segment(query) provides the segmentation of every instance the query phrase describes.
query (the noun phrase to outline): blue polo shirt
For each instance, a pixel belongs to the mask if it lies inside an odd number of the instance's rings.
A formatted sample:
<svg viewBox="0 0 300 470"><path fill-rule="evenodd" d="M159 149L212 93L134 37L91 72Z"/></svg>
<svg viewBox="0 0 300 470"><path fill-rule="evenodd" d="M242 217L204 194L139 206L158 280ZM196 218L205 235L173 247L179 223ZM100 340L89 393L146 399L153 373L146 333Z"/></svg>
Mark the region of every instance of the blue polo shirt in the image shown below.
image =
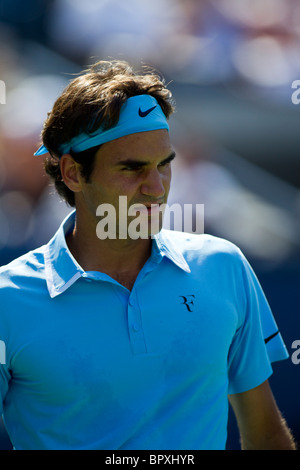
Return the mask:
<svg viewBox="0 0 300 470"><path fill-rule="evenodd" d="M0 269L0 334L2 357L0 365L0 410L13 445L17 449L133 449L168 450L225 449L227 433L228 402L227 395L246 391L264 382L272 373L270 362L289 357L267 302L254 273L240 250L230 242L215 237L162 230L153 240L151 256L141 270L131 292L102 272L85 272L74 259L67 247L65 236L74 227L75 211L64 222L48 244L21 257Z"/></svg>

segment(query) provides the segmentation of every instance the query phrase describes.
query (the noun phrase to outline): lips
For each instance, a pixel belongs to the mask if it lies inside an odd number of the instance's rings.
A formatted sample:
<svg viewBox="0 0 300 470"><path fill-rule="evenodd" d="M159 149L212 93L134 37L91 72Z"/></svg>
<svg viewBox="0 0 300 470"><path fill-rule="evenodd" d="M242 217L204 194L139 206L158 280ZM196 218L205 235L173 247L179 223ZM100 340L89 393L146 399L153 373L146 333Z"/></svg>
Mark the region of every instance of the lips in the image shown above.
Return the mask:
<svg viewBox="0 0 300 470"><path fill-rule="evenodd" d="M154 203L150 204L135 204L132 206L130 207L134 208L135 211L139 211L142 216L142 214L149 215L155 215L161 212L161 207L162 203Z"/></svg>
<svg viewBox="0 0 300 470"><path fill-rule="evenodd" d="M148 213L152 215L158 214L160 211L160 206L162 205L158 204L157 204L153 205L153 203L150 207L146 206L147 208Z"/></svg>

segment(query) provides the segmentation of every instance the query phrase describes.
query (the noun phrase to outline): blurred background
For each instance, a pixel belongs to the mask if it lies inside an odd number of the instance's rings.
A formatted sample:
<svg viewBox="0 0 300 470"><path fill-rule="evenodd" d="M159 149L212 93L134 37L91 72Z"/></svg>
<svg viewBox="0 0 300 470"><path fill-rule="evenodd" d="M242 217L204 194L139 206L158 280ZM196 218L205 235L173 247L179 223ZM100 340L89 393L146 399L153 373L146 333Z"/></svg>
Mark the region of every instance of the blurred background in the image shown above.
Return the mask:
<svg viewBox="0 0 300 470"><path fill-rule="evenodd" d="M266 294L291 356L293 341L300 340L299 292L300 288L300 154L300 105L292 103L293 82L300 79L300 3L293 0L127 0L0 0L0 78L1 82L0 111L0 266L48 241L70 209L56 196L43 171L43 157L35 158L32 153L39 147L42 124L55 99L73 76L97 60L111 58L128 60L139 68L143 64L154 66L165 78L176 100L177 111L171 120L171 134L178 156L173 168L173 184L169 202L204 204L206 232L229 239L240 247L254 268ZM277 402L298 442L300 438L300 408L299 403L300 365L293 364L291 359L275 364L271 383ZM239 449L235 419L230 414L228 449ZM11 443L0 422L0 449L11 449Z"/></svg>

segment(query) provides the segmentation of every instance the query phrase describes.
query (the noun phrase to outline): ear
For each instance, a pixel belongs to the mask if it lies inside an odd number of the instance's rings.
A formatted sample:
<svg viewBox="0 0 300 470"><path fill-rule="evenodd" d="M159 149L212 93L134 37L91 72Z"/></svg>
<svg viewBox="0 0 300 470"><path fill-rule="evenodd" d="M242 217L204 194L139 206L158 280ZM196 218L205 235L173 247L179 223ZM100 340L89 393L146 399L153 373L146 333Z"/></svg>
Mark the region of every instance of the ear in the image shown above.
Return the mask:
<svg viewBox="0 0 300 470"><path fill-rule="evenodd" d="M80 192L82 188L81 183L82 179L80 173L80 165L68 154L66 154L61 157L60 162L60 167L62 178L64 182L69 189L74 192Z"/></svg>

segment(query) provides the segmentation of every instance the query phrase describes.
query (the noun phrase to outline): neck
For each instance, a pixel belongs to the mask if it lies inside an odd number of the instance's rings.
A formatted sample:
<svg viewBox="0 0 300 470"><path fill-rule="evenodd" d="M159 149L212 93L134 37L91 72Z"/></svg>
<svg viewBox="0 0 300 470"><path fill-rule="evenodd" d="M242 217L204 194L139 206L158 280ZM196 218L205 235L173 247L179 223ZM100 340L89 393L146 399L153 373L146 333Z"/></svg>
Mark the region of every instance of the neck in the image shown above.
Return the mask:
<svg viewBox="0 0 300 470"><path fill-rule="evenodd" d="M107 274L114 278L127 276L135 279L138 273L149 257L151 252L151 238L133 240L129 238L125 240L115 239L106 239L102 240L97 237L95 223L87 223L80 214L76 214L76 222L72 233L68 235L66 240L71 253L80 265L86 271L99 271Z"/></svg>

